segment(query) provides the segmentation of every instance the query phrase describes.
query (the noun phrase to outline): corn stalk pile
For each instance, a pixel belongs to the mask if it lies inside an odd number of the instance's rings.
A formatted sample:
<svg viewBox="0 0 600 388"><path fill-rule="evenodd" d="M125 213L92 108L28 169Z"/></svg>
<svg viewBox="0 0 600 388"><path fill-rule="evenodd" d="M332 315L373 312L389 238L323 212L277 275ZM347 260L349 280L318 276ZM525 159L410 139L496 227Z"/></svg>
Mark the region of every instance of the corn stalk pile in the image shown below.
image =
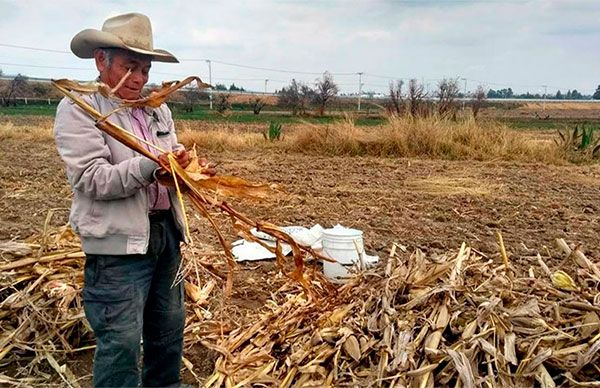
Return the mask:
<svg viewBox="0 0 600 388"><path fill-rule="evenodd" d="M40 384L49 380L48 363L61 378L71 386L78 386L75 376L67 366L58 363L65 355L88 349L94 348L92 335L92 331L84 317L80 292L83 285L83 270L84 254L81 250L78 240L69 228L65 227L59 230L25 242L12 242L0 244L0 365L3 369L10 364L13 369L12 375L26 376L18 379L0 373L0 384Z"/></svg>
<svg viewBox="0 0 600 388"><path fill-rule="evenodd" d="M93 332L86 319L83 308L82 296L85 255L81 250L79 239L68 226L49 231L47 227L53 212L49 212L43 235L34 236L23 242L12 241L0 243L0 371L10 367L10 374L0 373L0 385L37 385L48 384L56 375L69 386L78 387L81 374L77 374L64 362L79 352L93 350L95 346ZM186 268L182 269L179 281L183 281L186 297L186 309L185 344L187 350L197 342L196 337L226 332L232 329L229 322L222 322L217 314L213 315L208 307L216 286L226 282L226 276L211 267L215 264L200 252L186 258ZM208 273L214 278L201 283L199 279L199 272ZM185 367L194 375L194 365L184 358Z"/></svg>
<svg viewBox="0 0 600 388"><path fill-rule="evenodd" d="M206 385L236 387L264 384L270 386L374 386L423 387L446 386L475 387L533 386L552 387L562 384L597 384L600 373L600 275L598 267L577 250L573 251L560 239L559 246L568 250L569 273L549 268L541 256L531 257L527 266L516 273L506 264L499 264L463 245L458 254L427 258L420 250L411 255L392 253L386 264L357 276L328 298L311 301L297 288L280 290L252 320L253 324L239 328L213 346L221 355ZM310 280L318 289L320 282L317 277Z"/></svg>

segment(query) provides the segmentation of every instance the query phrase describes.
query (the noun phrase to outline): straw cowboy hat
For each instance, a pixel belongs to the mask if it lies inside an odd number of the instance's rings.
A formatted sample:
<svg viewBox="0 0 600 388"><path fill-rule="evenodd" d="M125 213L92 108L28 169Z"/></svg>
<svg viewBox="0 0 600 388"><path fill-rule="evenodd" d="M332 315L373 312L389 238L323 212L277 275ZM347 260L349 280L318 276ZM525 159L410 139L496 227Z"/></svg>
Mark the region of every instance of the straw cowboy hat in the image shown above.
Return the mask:
<svg viewBox="0 0 600 388"><path fill-rule="evenodd" d="M71 49L74 54L81 58L94 58L94 49L103 48L119 48L129 50L134 52L151 56L153 61L178 63L178 59L166 50L154 49L151 23L147 16L137 13L129 13L110 18L105 21L101 30L91 29L86 29L78 33L71 41Z"/></svg>

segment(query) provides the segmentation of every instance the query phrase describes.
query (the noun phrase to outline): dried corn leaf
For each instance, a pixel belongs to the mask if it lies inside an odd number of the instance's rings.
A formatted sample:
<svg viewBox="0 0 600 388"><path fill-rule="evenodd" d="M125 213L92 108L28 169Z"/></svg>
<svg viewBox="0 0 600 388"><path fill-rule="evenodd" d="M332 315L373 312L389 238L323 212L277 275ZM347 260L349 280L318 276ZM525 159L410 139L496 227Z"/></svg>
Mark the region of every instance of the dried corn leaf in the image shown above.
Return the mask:
<svg viewBox="0 0 600 388"><path fill-rule="evenodd" d="M557 270L559 271L554 272L551 277L553 285L557 288L562 290L569 291L577 291L578 289L574 281L568 274L561 270Z"/></svg>
<svg viewBox="0 0 600 388"><path fill-rule="evenodd" d="M190 76L181 81L175 81L163 82L161 88L150 91L149 96L136 100L132 100L120 99L115 96L115 89L110 88L109 86L101 82L95 82L81 83L66 79L52 80L53 84L62 88L80 93L87 94L100 93L105 97L114 99L118 101L119 105L129 107L149 107L158 108L167 100L172 93L196 80L197 87L200 89L210 88L211 86L205 83L198 77Z"/></svg>
<svg viewBox="0 0 600 388"><path fill-rule="evenodd" d="M344 342L343 347L344 350L346 354L348 354L353 360L358 362L361 358L361 353L360 346L358 342L358 341L354 335L350 335Z"/></svg>

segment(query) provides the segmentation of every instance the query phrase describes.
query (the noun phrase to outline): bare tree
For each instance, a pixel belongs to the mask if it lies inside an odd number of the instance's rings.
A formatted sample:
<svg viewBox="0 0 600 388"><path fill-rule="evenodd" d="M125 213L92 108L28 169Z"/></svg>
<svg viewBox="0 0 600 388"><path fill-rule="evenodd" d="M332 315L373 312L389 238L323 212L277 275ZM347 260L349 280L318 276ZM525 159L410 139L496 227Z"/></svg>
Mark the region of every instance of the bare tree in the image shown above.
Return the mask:
<svg viewBox="0 0 600 388"><path fill-rule="evenodd" d="M194 106L200 102L200 101L206 94L196 87L194 86L189 86L182 89L182 93L184 98L184 108L185 112L189 112L190 113L194 111Z"/></svg>
<svg viewBox="0 0 600 388"><path fill-rule="evenodd" d="M260 98L255 98L251 104L252 106L253 111L255 115L258 115L262 109L265 105L265 102Z"/></svg>
<svg viewBox="0 0 600 388"><path fill-rule="evenodd" d="M13 105L16 105L16 97L20 97L24 93L28 86L28 82L27 77L19 74L9 83L9 91L7 97L7 105L11 97L13 101Z"/></svg>
<svg viewBox="0 0 600 388"><path fill-rule="evenodd" d="M483 86L479 85L476 90L472 100L471 99L471 104L473 116L474 119L477 119L478 114L480 110L483 106L485 102L486 98L486 92Z"/></svg>
<svg viewBox="0 0 600 388"><path fill-rule="evenodd" d="M310 101L313 99L314 91L306 85L293 79L291 83L288 87L284 87L279 93L278 100L279 105L291 109L293 115L301 114L305 113Z"/></svg>
<svg viewBox="0 0 600 388"><path fill-rule="evenodd" d="M404 104L402 92L402 88L404 84L403 80L399 80L395 82L390 82L389 86L390 98L390 103L388 108L392 114L395 114L399 116L403 114L403 104Z"/></svg>
<svg viewBox="0 0 600 388"><path fill-rule="evenodd" d="M218 113L223 114L230 109L231 109L231 104L229 100L230 95L226 94L218 94L216 100L216 109Z"/></svg>
<svg viewBox="0 0 600 388"><path fill-rule="evenodd" d="M323 75L323 79L317 79L315 82L315 88L314 101L318 104L319 108L319 113L322 117L324 115L325 109L327 102L337 94L339 90L333 79L332 75L326 71Z"/></svg>
<svg viewBox="0 0 600 388"><path fill-rule="evenodd" d="M27 85L27 77L19 74L10 81L2 94L1 99L4 106L8 107L12 98L13 105L16 105L16 97L20 94L26 89Z"/></svg>
<svg viewBox="0 0 600 388"><path fill-rule="evenodd" d="M445 118L451 117L455 121L458 108L456 101L460 91L457 79L442 79L438 84L437 96L438 98L438 113L440 117Z"/></svg>
<svg viewBox="0 0 600 388"><path fill-rule="evenodd" d="M427 95L423 85L418 83L417 79L410 79L408 86L407 96L409 111L412 118L422 117L428 115L428 109L425 102Z"/></svg>

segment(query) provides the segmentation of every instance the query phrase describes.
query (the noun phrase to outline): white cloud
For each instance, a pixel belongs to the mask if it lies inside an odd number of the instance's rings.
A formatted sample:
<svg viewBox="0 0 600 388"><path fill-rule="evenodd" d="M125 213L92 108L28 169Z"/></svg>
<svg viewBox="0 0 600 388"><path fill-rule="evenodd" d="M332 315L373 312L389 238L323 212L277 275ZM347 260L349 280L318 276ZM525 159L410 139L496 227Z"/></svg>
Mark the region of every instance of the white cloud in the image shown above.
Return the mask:
<svg viewBox="0 0 600 388"><path fill-rule="evenodd" d="M391 40L393 36L391 32L386 30L378 29L365 29L367 30L362 30L355 33L353 37L360 39L364 39L371 42L378 42Z"/></svg>
<svg viewBox="0 0 600 388"><path fill-rule="evenodd" d="M137 0L83 2L74 0L34 1L16 1L0 0L0 43L68 50L70 40L75 33L85 28L100 28L105 17L119 13L135 11L146 13L153 22L156 46L169 50L181 58L206 58L252 66L308 71L359 72L388 75L397 78L435 79L445 76L460 76L492 83L505 82L515 85L545 84L590 91L600 82L597 66L600 61L600 50L596 49L600 40L600 26L597 22L600 2L588 0L500 1L364 1L286 2L271 0L236 1L203 1L200 6L187 1L153 2ZM267 77L271 88L280 88L292 78L313 82L316 75L278 73L227 66L214 63L213 78L255 78L264 80L243 82L241 86L261 90ZM92 67L92 63L80 60L71 55L35 52L0 47L0 62L72 67ZM185 75L196 74L206 78L206 63L183 62L177 65L156 64L153 70ZM41 77L78 76L83 72L0 65L6 73L22 73ZM356 76L333 76L347 91L356 89ZM384 91L387 87L387 80L364 76L370 88ZM170 77L155 75L154 81Z"/></svg>
<svg viewBox="0 0 600 388"><path fill-rule="evenodd" d="M191 34L193 43L203 46L215 47L231 45L235 45L240 43L238 35L232 29L214 28L207 28L203 29L193 29Z"/></svg>

